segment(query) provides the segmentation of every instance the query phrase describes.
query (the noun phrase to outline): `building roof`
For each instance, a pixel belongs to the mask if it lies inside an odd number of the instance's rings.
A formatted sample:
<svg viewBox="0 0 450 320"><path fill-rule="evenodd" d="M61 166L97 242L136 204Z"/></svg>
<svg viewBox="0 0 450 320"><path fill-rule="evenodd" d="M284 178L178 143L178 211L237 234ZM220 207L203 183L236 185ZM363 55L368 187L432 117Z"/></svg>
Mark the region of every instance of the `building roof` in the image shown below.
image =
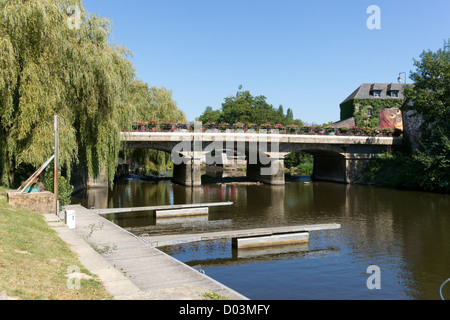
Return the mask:
<svg viewBox="0 0 450 320"><path fill-rule="evenodd" d="M391 83L364 83L357 89L346 99L342 102L344 103L349 101L353 99L405 99L403 91L404 87L409 84ZM381 90L381 97L374 97L372 93L375 90ZM392 97L390 94L391 91L399 91L399 97Z"/></svg>
<svg viewBox="0 0 450 320"><path fill-rule="evenodd" d="M335 123L331 125L331 127L338 128L345 127L349 127L356 126L356 121L355 117L351 117L351 118L341 121Z"/></svg>

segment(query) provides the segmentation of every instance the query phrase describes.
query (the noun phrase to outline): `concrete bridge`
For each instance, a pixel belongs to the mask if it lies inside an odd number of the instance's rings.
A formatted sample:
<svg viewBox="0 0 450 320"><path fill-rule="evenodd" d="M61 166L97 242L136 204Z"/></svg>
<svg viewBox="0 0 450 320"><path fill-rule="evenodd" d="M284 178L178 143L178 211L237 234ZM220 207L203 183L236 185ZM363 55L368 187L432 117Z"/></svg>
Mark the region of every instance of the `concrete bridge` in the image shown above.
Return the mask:
<svg viewBox="0 0 450 320"><path fill-rule="evenodd" d="M345 183L353 183L369 161L381 153L392 150L402 144L402 138L386 137L343 136L313 135L264 134L252 133L233 133L163 132L142 133L138 132L123 132L120 139L126 143L126 149L153 149L167 152L172 154L172 158L176 157L178 161L174 166L173 182L192 187L201 186L201 171L200 167L205 155L217 162L222 161L223 149L233 155L235 150L241 154L245 154L247 162L247 177L254 180L273 185L285 185L284 166L284 159L288 154L300 151L311 153L314 157L313 179Z"/></svg>

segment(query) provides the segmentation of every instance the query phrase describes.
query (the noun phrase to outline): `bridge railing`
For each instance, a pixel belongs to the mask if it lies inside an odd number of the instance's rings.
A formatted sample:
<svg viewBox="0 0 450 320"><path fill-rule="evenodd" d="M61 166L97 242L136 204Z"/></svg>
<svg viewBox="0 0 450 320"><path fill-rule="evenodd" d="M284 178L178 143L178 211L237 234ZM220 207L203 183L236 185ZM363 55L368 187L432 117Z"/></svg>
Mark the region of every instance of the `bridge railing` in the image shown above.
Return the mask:
<svg viewBox="0 0 450 320"><path fill-rule="evenodd" d="M133 123L131 131L134 132L173 132L177 131L192 132L201 128L201 132L232 132L241 131L245 132L289 134L296 135L326 135L349 136L397 137L402 137L403 133L402 130L388 128L354 127L356 126L348 127L318 126L306 125L302 126L296 125L287 125L277 124L273 125L268 123L258 125L251 123L246 124L242 123L236 123L232 124L226 123L206 123L194 122L190 123L178 122L174 123L170 122L162 122L150 121L148 122L137 122ZM129 130L121 130L125 132Z"/></svg>

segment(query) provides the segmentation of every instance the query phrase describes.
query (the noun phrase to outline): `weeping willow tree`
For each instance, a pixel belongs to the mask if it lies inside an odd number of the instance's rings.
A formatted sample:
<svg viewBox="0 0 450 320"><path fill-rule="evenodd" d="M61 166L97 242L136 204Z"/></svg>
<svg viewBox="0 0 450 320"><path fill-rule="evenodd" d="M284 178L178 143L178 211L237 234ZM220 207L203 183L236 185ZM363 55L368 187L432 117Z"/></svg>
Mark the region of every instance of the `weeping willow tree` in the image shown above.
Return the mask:
<svg viewBox="0 0 450 320"><path fill-rule="evenodd" d="M163 122L169 122L186 121L186 117L183 111L178 108L176 103L173 99L171 91L165 88L151 87L147 84L139 80L134 80L130 86L130 103L134 106L135 110L134 121L140 121L145 122L153 120Z"/></svg>
<svg viewBox="0 0 450 320"><path fill-rule="evenodd" d="M130 102L133 106L135 110L134 121L148 122L153 120L159 122L186 122L186 115L177 106L176 102L173 100L171 91L164 88L152 87L145 83L139 80L135 80L130 86ZM149 172L159 173L165 169L171 156L164 152L152 150L134 150L128 153L128 157L144 165Z"/></svg>
<svg viewBox="0 0 450 320"><path fill-rule="evenodd" d="M60 163L70 169L74 162L78 162L95 178L101 170L105 171L112 186L120 148L120 129L130 124L134 116L134 106L128 103L128 93L134 74L133 66L127 58L128 51L109 42L110 20L86 12L80 0L0 0L0 171L3 182L10 186L14 183L14 171L25 163L39 168L53 153L53 115L60 115Z"/></svg>

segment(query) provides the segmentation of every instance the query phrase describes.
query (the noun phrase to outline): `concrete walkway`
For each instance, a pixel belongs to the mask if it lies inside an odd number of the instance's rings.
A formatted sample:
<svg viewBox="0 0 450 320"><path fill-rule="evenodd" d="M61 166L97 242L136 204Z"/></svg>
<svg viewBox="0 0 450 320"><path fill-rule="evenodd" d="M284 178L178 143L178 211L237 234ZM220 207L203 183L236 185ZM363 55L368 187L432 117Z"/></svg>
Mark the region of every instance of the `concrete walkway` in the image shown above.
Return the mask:
<svg viewBox="0 0 450 320"><path fill-rule="evenodd" d="M47 222L73 250L79 257L80 262L91 272L99 276L108 291L118 300L202 300L203 293L214 292L233 300L248 300L247 298L222 284L151 246L144 240L134 235L80 205L72 205L65 209L76 211L76 229L70 230L56 215L44 215Z"/></svg>

